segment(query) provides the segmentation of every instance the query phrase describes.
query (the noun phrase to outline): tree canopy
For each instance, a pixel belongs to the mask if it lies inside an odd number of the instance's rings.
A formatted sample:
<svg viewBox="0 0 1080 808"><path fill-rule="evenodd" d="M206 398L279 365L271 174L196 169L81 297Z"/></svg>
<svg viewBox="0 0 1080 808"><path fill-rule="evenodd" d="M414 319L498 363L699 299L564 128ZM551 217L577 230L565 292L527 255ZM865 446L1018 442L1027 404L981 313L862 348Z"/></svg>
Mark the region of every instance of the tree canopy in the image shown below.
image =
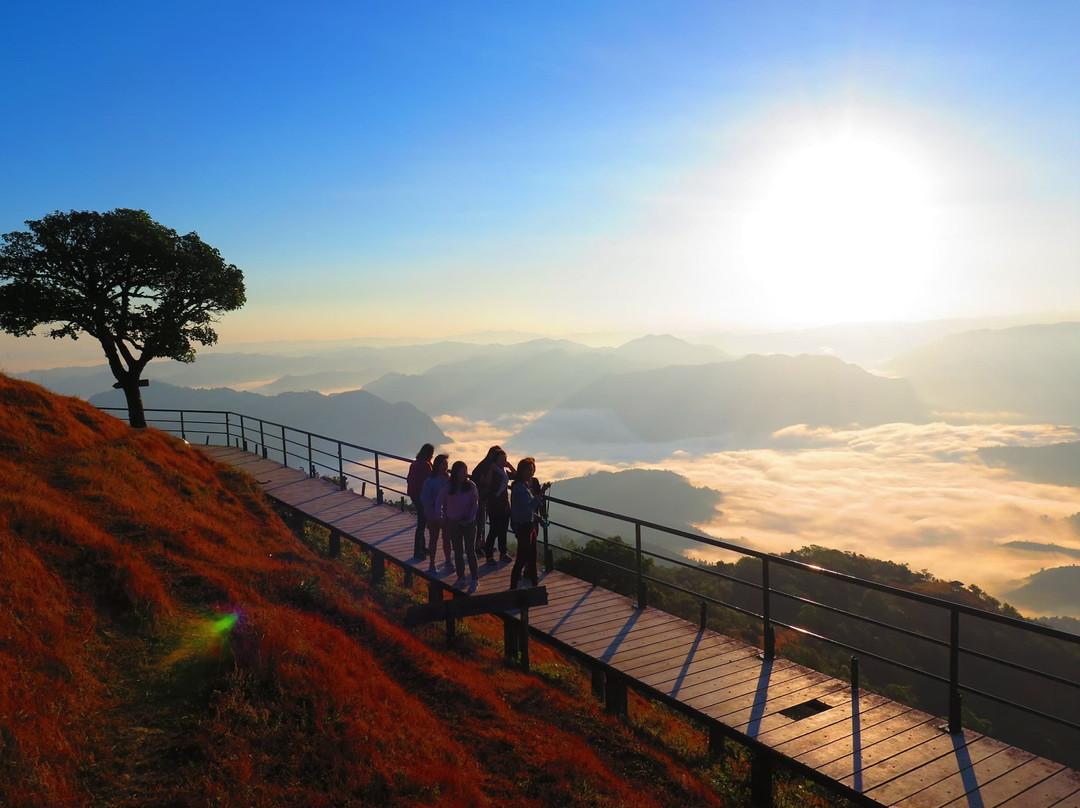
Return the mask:
<svg viewBox="0 0 1080 808"><path fill-rule="evenodd" d="M81 211L60 212L26 222L28 230L0 235L0 329L16 336L28 336L44 325L52 338L90 336L101 344L111 369L127 399L131 425L146 426L140 392L142 371L150 360L163 357L189 363L195 359L195 344L212 345L218 340L213 325L220 314L240 308L246 300L243 273L193 232L183 235L156 222L143 210L117 209L109 212Z"/></svg>

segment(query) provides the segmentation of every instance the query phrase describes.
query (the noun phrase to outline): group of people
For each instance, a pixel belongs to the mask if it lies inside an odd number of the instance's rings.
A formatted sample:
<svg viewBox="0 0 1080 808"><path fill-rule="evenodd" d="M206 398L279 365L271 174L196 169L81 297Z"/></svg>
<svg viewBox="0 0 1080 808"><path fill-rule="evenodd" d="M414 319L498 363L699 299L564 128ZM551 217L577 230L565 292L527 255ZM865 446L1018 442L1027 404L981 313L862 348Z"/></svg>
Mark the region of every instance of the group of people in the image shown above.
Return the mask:
<svg viewBox="0 0 1080 808"><path fill-rule="evenodd" d="M526 456L514 468L501 446L492 446L470 474L466 463L459 460L450 465L448 454L435 455L433 444L423 444L407 474L407 492L417 513L417 523L414 541L414 557L429 559L429 571L436 571L440 536L446 570L455 569L457 574L456 586L465 585L465 565L467 560L473 588L478 580L478 559L482 554L489 565L514 561L509 588L516 589L523 575L536 587L538 580L536 540L544 493L551 483L540 485L535 477L536 465L534 458ZM517 559L508 552L507 537L511 529L517 540ZM495 560L496 546L499 552L499 562ZM430 540L425 542L425 529Z"/></svg>

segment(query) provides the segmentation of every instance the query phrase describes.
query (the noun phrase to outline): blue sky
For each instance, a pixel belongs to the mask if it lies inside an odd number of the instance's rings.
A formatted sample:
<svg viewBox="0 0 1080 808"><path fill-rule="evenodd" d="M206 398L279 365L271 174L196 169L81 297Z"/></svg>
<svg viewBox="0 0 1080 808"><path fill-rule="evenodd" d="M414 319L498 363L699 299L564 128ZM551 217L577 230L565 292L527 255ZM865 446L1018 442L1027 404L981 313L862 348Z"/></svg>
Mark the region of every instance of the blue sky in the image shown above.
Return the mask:
<svg viewBox="0 0 1080 808"><path fill-rule="evenodd" d="M221 323L222 341L298 337L437 335L506 327L560 333L596 329L678 330L991 315L1080 307L1080 2L926 2L252 3L21 3L7 11L0 55L5 114L0 233L57 209L141 208L182 233L193 229L246 272L250 303Z"/></svg>

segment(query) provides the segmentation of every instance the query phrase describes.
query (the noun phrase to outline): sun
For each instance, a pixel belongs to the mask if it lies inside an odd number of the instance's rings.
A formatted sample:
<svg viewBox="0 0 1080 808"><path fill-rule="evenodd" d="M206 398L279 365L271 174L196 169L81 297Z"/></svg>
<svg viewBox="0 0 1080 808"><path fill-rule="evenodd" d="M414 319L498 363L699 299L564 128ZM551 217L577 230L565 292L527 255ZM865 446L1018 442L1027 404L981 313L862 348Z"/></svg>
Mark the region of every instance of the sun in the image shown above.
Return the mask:
<svg viewBox="0 0 1080 808"><path fill-rule="evenodd" d="M931 172L910 150L904 150L892 137L847 131L828 137L812 137L775 159L764 173L743 224L739 267L762 309L772 321L807 324L918 318L920 306L931 292L936 266L935 204Z"/></svg>

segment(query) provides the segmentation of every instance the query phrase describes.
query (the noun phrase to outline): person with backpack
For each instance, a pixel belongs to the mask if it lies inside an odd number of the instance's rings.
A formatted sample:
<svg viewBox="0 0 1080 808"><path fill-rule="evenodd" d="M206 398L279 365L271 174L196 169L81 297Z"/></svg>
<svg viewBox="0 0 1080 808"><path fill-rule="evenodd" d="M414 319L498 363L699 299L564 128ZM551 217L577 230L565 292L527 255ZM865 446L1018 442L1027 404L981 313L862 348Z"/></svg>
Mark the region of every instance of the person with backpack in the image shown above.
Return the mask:
<svg viewBox="0 0 1080 808"><path fill-rule="evenodd" d="M482 495L485 499L489 529L483 550L487 563L495 563L494 552L497 543L501 562L513 561L513 556L509 554L507 546L507 536L510 520L510 504L508 495L510 475L515 473L514 467L509 463L505 451L499 449L487 468L485 478L480 489ZM482 533L477 542L479 548L482 538Z"/></svg>
<svg viewBox="0 0 1080 808"><path fill-rule="evenodd" d="M484 540L487 518L488 492L487 488L488 480L488 472L494 463L496 458L501 454L505 456L501 446L493 445L488 450L484 458L474 466L470 477L478 489L479 503L477 517L477 527L475 543L475 549L478 557L485 552Z"/></svg>

